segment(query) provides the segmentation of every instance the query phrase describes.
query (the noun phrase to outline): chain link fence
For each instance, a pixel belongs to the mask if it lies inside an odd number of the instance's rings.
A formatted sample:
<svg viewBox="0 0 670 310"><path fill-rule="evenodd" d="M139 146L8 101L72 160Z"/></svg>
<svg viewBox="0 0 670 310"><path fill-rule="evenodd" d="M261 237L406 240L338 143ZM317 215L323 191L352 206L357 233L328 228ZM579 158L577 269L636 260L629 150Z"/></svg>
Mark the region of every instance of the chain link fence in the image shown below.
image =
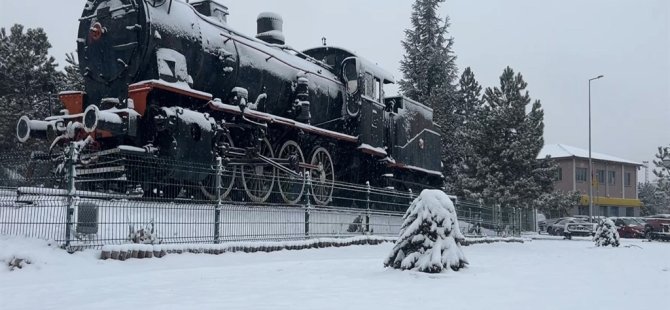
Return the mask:
<svg viewBox="0 0 670 310"><path fill-rule="evenodd" d="M0 157L0 234L31 237L52 240L69 249L98 248L104 245L131 243L218 243L236 241L259 241L296 240L324 237L347 237L369 234L397 237L404 213L416 194L366 185L331 182L311 173L293 175L263 166L228 165L220 159L208 165L182 161L168 161L147 156L128 155L119 150L85 155L70 147L57 153L6 154ZM456 200L456 207L464 235L514 235L519 234L522 220L521 213L515 210L505 210L476 203Z"/></svg>

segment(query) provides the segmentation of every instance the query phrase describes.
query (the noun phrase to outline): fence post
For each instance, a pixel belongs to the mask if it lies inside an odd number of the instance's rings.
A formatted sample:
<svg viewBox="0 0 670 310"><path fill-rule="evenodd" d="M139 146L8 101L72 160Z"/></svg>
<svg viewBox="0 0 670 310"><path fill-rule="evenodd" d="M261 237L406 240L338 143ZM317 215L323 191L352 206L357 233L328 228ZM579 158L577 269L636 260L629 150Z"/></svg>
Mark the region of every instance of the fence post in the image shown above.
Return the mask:
<svg viewBox="0 0 670 310"><path fill-rule="evenodd" d="M75 173L76 152L77 152L74 141L69 146L65 158L65 168L67 172L67 193L66 216L65 243L65 249L69 249L71 241L72 228L73 224L73 220L75 205L75 190L76 192L75 183Z"/></svg>
<svg viewBox="0 0 670 310"><path fill-rule="evenodd" d="M371 201L370 197L371 195L371 189L370 182L366 180L366 210L365 229L365 233L368 234L370 233L370 215L371 205L370 207Z"/></svg>
<svg viewBox="0 0 670 310"><path fill-rule="evenodd" d="M220 221L222 201L221 188L222 190L222 169L223 171L222 158L217 156L216 161L216 187L217 203L215 208L214 221L215 226L214 229L214 243L216 244L220 243Z"/></svg>
<svg viewBox="0 0 670 310"><path fill-rule="evenodd" d="M308 173L304 172L304 178L306 178L307 187L307 191L305 195L304 216L304 223L305 225L304 229L305 233L305 238L309 240L310 218L310 214L311 204L310 200L312 183L311 182L311 177Z"/></svg>

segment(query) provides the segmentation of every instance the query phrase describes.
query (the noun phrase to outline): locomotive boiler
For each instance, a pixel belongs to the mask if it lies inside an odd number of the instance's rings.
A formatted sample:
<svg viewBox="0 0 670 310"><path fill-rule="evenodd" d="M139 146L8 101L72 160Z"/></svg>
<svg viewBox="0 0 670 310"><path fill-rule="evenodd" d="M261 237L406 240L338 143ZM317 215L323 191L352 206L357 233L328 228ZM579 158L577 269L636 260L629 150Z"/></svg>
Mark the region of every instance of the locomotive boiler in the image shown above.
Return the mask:
<svg viewBox="0 0 670 310"><path fill-rule="evenodd" d="M176 161L211 163L222 157L230 173L223 186L226 195L235 184L241 184L250 201L265 202L275 189L286 203L298 203L305 189L305 175L310 177L315 201L320 204L331 203L335 182L363 183L369 180L373 185L417 189L442 186L440 155L440 137L433 122L431 109L406 97L385 97L384 87L394 81L391 75L371 62L343 48L322 46L298 52L285 43L281 16L263 12L257 19L258 33L253 37L236 32L227 22L228 8L212 0L184 2L179 0L88 0L81 17L77 41L80 69L85 79L85 89L61 93L60 98L65 108L64 114L37 121L22 116L17 125L17 138L24 143L30 138L48 139L52 147L78 140L92 154L113 153L151 158L171 172L162 174L139 173L126 165L115 167L119 177L140 185L148 195L158 192L154 184L197 184L205 195L212 193L212 181L208 174L169 168ZM93 169L82 169L83 175L101 173Z"/></svg>

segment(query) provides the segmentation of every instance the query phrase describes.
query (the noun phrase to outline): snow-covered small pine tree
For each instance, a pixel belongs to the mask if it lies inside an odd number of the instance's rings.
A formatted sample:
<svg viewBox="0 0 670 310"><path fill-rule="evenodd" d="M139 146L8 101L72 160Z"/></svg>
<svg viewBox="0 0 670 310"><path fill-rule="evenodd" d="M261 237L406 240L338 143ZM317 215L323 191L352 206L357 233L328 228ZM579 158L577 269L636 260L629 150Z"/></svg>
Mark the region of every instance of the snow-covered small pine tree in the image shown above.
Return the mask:
<svg viewBox="0 0 670 310"><path fill-rule="evenodd" d="M412 203L403 218L404 221L401 228L399 237L392 251L385 261L383 266L404 270L413 270L430 273L438 273L448 268L456 271L468 264L461 247L460 243L464 238L460 230L456 213L453 203L445 193L439 190L424 190Z"/></svg>
<svg viewBox="0 0 670 310"><path fill-rule="evenodd" d="M614 223L611 219L604 219L599 222L596 229L596 233L594 239L596 246L606 246L610 245L614 247L618 247L620 245L618 232Z"/></svg>

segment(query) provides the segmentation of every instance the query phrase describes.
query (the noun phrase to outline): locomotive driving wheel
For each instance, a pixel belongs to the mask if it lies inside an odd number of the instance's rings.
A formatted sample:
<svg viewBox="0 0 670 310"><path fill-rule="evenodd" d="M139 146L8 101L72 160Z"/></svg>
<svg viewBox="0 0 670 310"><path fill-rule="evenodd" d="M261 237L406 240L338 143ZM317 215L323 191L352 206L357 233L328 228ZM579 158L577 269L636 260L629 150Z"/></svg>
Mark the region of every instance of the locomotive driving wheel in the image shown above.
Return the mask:
<svg viewBox="0 0 670 310"><path fill-rule="evenodd" d="M252 201L260 203L265 202L272 192L275 178L275 168L269 165L244 165L241 169L242 181L246 194ZM267 139L263 139L261 144L260 155L270 158L274 158L274 154L270 143Z"/></svg>
<svg viewBox="0 0 670 310"><path fill-rule="evenodd" d="M278 173L278 181L280 193L284 201L289 204L295 204L299 202L303 193L305 185L304 179L302 176L298 176L280 170ZM280 149L278 156L279 159L286 159L290 162L288 168L298 173L300 172L299 164L305 162L305 158L301 149L297 142L289 140L284 143Z"/></svg>
<svg viewBox="0 0 670 310"><path fill-rule="evenodd" d="M232 190L237 171L236 167L229 165L223 167L223 171L221 173L221 199L226 198ZM200 183L199 187L202 195L209 200L217 200L217 183L216 164L214 167L214 173L208 175L206 179ZM231 135L227 134L221 137L221 142L229 147L234 147Z"/></svg>
<svg viewBox="0 0 670 310"><path fill-rule="evenodd" d="M322 205L326 205L332 200L332 196L334 184L335 173L331 155L326 148L319 147L312 152L311 165L319 167L316 169L312 169L310 172L312 186L311 186L313 197L317 204Z"/></svg>

